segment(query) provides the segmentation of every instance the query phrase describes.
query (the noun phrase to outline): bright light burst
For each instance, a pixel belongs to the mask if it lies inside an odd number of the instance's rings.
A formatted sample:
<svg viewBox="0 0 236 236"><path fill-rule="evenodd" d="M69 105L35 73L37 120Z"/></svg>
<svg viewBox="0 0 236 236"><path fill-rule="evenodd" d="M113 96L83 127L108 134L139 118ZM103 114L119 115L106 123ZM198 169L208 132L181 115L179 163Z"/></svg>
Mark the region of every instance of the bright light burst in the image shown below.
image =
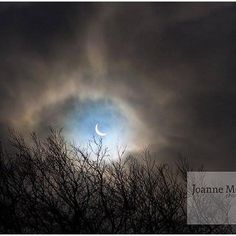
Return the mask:
<svg viewBox="0 0 236 236"><path fill-rule="evenodd" d="M84 146L88 144L88 142L94 138L98 139L102 138L103 145L108 148L110 155L110 159L115 159L118 157L117 152L118 149L121 150L125 148L129 141L130 135L130 127L127 115L122 110L117 104L110 100L104 100L100 99L95 101L91 100L87 100L82 102L78 102L73 111L68 116L65 123L65 127L68 131L67 130L68 135L75 143L75 145ZM99 124L99 128L107 135L102 137L97 134L95 130L96 124Z"/></svg>

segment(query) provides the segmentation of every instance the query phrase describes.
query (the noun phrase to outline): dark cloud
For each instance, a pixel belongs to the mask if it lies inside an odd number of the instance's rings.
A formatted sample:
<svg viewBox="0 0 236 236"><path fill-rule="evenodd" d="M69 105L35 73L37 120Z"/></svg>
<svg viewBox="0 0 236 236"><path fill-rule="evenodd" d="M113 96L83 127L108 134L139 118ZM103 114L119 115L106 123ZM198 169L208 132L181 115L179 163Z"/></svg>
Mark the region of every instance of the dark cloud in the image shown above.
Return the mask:
<svg viewBox="0 0 236 236"><path fill-rule="evenodd" d="M132 110L130 117L135 118L138 138L144 144L148 144L163 158L175 158L177 153L186 153L197 165L205 164L208 169L233 169L235 156L234 144L236 129L236 114L234 106L236 96L235 85L235 58L236 20L235 13L236 7L234 3L33 3L0 3L0 50L0 103L1 111L0 115L1 137L5 136L6 127L13 126L26 132L34 130L44 133L49 123L53 123L63 127L66 115L73 109L74 99L77 95L81 101L88 97L95 99L107 96L118 101Z"/></svg>

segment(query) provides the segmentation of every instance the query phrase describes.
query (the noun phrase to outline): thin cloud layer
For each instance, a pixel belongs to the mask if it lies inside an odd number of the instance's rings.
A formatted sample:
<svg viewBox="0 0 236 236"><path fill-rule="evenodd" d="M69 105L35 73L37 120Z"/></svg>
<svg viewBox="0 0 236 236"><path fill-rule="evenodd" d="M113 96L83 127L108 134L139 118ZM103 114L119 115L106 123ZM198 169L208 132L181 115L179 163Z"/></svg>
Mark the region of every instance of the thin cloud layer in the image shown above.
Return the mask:
<svg viewBox="0 0 236 236"><path fill-rule="evenodd" d="M186 154L198 165L203 164L209 169L229 169L233 166L235 154L234 147L236 114L234 110L235 92L234 65L235 39L235 4L229 3L123 3L44 3L25 4L20 3L0 3L0 14L1 51L0 60L0 104L1 110L0 115L1 137L6 137L7 127L13 127L26 134L34 130L46 134L49 125L55 125L59 128L64 127L69 113L73 113L75 99L81 102L88 100L110 99L121 106L133 124L134 142L140 147L150 146L151 150L158 153L157 158L174 159L178 153Z"/></svg>

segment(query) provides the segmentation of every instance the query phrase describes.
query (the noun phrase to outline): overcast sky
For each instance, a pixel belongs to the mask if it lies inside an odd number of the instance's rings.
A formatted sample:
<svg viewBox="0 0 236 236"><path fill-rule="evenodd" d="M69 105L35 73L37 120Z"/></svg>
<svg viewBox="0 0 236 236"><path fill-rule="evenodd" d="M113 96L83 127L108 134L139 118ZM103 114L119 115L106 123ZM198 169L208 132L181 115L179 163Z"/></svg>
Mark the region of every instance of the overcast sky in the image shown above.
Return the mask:
<svg viewBox="0 0 236 236"><path fill-rule="evenodd" d="M92 3L0 3L0 133L3 140L6 136L8 127L13 127L25 134L35 130L41 134L47 133L48 126L53 125L59 128L66 126L76 107L82 107L85 101L93 102L110 100L122 108L132 127L134 137L131 142L144 147L148 145L158 155L154 158L167 159L175 159L178 153L188 156L197 165L204 164L208 170L234 170L236 166L236 67L235 63L236 43L236 4L230 3Z"/></svg>

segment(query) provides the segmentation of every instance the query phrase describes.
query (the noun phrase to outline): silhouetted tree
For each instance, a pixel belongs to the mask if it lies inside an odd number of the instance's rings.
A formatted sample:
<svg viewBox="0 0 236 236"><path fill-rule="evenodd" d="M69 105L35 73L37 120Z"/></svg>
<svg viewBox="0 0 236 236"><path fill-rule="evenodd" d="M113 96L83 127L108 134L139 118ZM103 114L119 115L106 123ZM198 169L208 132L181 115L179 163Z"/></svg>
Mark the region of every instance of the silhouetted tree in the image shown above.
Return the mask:
<svg viewBox="0 0 236 236"><path fill-rule="evenodd" d="M49 136L43 140L38 138L37 134L32 134L31 144L27 144L23 137L12 132L10 142L15 151L6 151L1 144L0 149L0 232L5 233L206 233L231 232L231 227L217 226L187 226L186 221L186 173L190 168L188 162L182 158L175 170L164 164L158 164L148 151L143 152L139 158L131 155L125 156L125 152L119 153L118 161L105 161L108 157L108 150L103 146L102 139L94 139L86 149L79 148L67 143L60 132L51 130Z"/></svg>

